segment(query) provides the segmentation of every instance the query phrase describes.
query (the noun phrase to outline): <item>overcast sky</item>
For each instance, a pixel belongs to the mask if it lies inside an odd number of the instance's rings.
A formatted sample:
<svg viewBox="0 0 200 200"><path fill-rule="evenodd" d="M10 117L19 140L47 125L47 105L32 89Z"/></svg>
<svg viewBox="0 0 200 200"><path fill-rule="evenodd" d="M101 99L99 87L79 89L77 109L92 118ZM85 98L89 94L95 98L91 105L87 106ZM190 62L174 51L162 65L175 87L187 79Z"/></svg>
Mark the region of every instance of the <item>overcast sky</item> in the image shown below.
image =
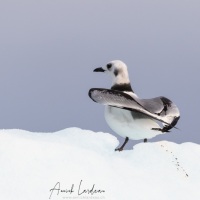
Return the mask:
<svg viewBox="0 0 200 200"><path fill-rule="evenodd" d="M141 98L150 98L162 95L168 97L179 106L181 114L181 118L178 124L180 131L174 129L171 133L160 136L150 141L167 140L177 142L185 142L189 141L200 143L199 120L200 80L200 0L194 0L122 0L109 0L105 1L89 0L1 0L0 7L0 128L5 129L16 128L41 132L54 131L75 126L80 128L113 133L107 125L104 119L104 107L91 101L88 96L88 90L93 87L110 88L111 84L110 78L102 73L92 73L93 69L104 65L111 60L120 59L128 65L130 79L134 90Z"/></svg>

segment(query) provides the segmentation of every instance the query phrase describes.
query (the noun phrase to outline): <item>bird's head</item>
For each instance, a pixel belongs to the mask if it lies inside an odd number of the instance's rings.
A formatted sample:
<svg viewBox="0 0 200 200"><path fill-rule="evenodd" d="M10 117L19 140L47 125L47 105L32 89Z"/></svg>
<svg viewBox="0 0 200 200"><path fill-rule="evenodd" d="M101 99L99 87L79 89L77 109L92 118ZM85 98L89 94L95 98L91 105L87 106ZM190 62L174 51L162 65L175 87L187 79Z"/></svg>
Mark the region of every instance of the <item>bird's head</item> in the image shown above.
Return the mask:
<svg viewBox="0 0 200 200"><path fill-rule="evenodd" d="M95 69L94 72L103 72L111 75L112 80L112 84L113 86L115 85L130 84L128 73L127 67L125 63L119 60L115 60L110 62L106 65L106 66L98 68Z"/></svg>

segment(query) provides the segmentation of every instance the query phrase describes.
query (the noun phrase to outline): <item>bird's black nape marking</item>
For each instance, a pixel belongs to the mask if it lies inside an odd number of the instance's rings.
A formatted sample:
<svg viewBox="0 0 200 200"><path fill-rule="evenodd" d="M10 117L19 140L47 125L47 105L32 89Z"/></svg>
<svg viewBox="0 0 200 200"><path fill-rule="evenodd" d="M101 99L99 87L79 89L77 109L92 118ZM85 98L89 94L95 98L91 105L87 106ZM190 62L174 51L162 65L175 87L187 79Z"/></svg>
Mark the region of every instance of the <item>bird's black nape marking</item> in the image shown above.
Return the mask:
<svg viewBox="0 0 200 200"><path fill-rule="evenodd" d="M115 149L115 151L123 151L123 149L129 140L129 139L130 138L126 137L124 142L120 148Z"/></svg>
<svg viewBox="0 0 200 200"><path fill-rule="evenodd" d="M123 91L133 92L132 88L130 84L131 83L125 83L123 84L116 84L111 87L112 90Z"/></svg>

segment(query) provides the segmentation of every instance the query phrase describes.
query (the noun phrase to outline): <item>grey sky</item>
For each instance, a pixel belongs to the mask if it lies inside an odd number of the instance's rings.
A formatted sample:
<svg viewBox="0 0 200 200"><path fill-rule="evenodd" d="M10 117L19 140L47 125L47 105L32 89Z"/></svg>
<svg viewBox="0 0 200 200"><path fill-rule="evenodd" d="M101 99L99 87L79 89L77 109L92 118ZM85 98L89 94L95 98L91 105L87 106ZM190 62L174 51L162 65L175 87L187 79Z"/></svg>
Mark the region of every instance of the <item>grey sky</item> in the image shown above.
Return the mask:
<svg viewBox="0 0 200 200"><path fill-rule="evenodd" d="M200 2L196 0L166 0L162 1L156 0L144 0L128 1L112 0L104 1L84 0L80 1L72 0L28 0L1 0L0 5L0 108L0 128L18 128L33 131L54 131L74 126L97 131L112 132L108 127L103 117L104 107L92 102L87 95L89 89L93 87L101 87L110 88L111 80L105 74L93 73L93 69L104 65L111 60L120 59L128 65L132 87L141 98L148 98L163 95L171 99L179 106L181 113L181 118L178 126L182 131L173 130L173 132L156 138L151 141L164 139L176 142L190 141L200 143L200 136L198 123L200 110L198 106L200 97L199 90L200 58L200 28L199 24L200 16Z"/></svg>

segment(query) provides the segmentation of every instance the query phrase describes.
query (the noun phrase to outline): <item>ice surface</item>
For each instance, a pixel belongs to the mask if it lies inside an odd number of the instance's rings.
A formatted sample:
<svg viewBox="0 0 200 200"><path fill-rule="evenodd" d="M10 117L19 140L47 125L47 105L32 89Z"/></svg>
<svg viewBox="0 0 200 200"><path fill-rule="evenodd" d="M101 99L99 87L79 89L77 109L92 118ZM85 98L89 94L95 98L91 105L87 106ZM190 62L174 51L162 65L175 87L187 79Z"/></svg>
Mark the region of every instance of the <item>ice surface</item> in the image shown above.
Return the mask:
<svg viewBox="0 0 200 200"><path fill-rule="evenodd" d="M200 200L200 145L189 143L177 144L165 141L153 143L142 143L133 147L133 150L126 150L122 152L113 151L118 144L117 138L107 133L98 132L98 133L77 128L69 128L67 129L53 133L35 133L19 130L0 130L0 199L5 200L38 200L53 199L57 200L68 199L96 199L121 200ZM91 190L95 183L93 190L88 193L80 194L81 192ZM95 190L100 190L101 193L90 194ZM73 193L68 192L72 187L73 184ZM58 190L51 190L55 185ZM68 190L67 193L60 190Z"/></svg>

